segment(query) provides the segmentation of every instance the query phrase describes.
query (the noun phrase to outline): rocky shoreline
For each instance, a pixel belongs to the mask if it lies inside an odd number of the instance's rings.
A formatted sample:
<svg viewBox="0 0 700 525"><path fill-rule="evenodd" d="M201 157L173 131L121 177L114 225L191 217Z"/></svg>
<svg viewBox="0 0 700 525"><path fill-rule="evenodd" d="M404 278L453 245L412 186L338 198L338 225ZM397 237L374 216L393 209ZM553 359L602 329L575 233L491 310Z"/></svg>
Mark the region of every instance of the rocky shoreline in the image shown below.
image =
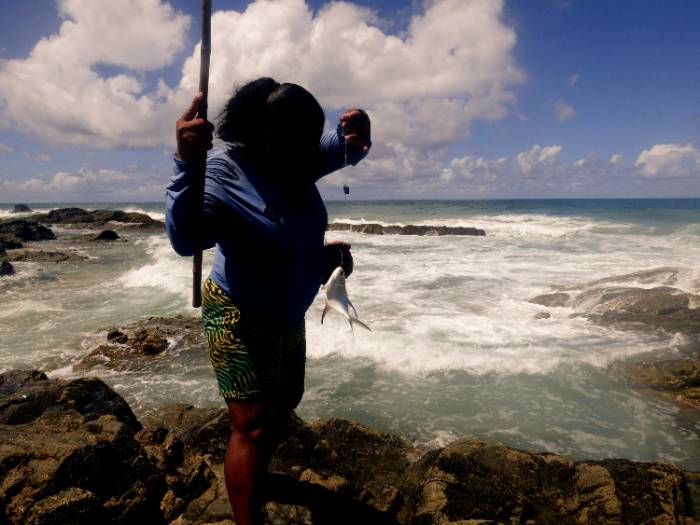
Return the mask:
<svg viewBox="0 0 700 525"><path fill-rule="evenodd" d="M697 293L689 293L678 287L683 279L680 268L665 267L600 279L573 287L559 287L548 293L531 298L529 302L551 308L568 308L572 310L571 317L582 317L600 325L618 330L643 332L658 336L661 345L668 345L667 357L659 359L627 360L613 364L614 368L634 384L652 389L684 405L700 411L700 292L700 281L688 284ZM658 283L662 286L651 286ZM549 315L548 311L541 313Z"/></svg>
<svg viewBox="0 0 700 525"><path fill-rule="evenodd" d="M529 524L642 523L694 524L700 510L700 475L667 464L634 462L626 460L576 461L553 454L527 452L467 437L445 447L422 453L397 436L374 430L352 421L340 419L307 423L294 416L285 439L273 461L267 485L266 523L307 525L359 523L407 525L517 523ZM234 523L223 484L222 460L228 437L228 417L224 409L169 405L138 421L126 402L99 379L50 380L40 371L9 371L0 375L0 523L36 525L42 524L137 523L184 525Z"/></svg>
<svg viewBox="0 0 700 525"><path fill-rule="evenodd" d="M369 234L380 235L406 235L429 236L485 236L486 232L482 229L470 227L458 227L422 225L383 225L376 223L370 223L356 224L337 222L328 223L327 231L346 231Z"/></svg>

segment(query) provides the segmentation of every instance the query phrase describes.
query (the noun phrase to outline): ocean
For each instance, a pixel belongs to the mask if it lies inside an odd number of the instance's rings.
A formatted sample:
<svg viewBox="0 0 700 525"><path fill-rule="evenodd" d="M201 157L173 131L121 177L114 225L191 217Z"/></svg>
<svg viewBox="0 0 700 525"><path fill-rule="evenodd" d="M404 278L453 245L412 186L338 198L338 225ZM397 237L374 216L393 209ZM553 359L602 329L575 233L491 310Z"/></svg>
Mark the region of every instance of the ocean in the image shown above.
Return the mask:
<svg viewBox="0 0 700 525"><path fill-rule="evenodd" d="M327 202L330 222L463 226L485 229L486 237L383 235L329 231L326 238L351 242L356 272L347 280L348 292L362 320L372 326L372 333L358 328L352 333L347 323L331 313L321 326L322 299L319 295L307 314L307 390L298 411L303 418L349 417L379 429L395 432L420 445L437 446L464 436L474 436L533 451L545 450L578 458L622 457L637 460L662 460L700 471L700 415L653 391L632 385L616 371L615 362L677 354L678 338L600 326L582 317L571 317L572 308L547 308L527 301L552 290L637 271L673 267L680 275L675 288L700 294L700 199L622 200L401 201ZM18 276L0 279L0 369L41 368L52 377L80 377L71 367L104 337L104 328L156 315L197 314L190 306L191 260L175 255L164 234L126 233L127 242L78 247L89 259L81 264L17 263ZM191 346L153 358L149 368L126 372L95 367L89 374L100 376L127 399L139 416L165 403L180 402L201 406L222 406L205 348ZM163 203L73 203L85 209L109 208L143 212L163 220ZM70 204L28 204L38 212ZM78 231L53 226L59 236L79 235ZM647 288L664 284L651 279L634 285ZM0 218L10 217L11 205L0 205ZM534 319L544 311L552 316L547 319ZM205 273L212 254L205 253Z"/></svg>

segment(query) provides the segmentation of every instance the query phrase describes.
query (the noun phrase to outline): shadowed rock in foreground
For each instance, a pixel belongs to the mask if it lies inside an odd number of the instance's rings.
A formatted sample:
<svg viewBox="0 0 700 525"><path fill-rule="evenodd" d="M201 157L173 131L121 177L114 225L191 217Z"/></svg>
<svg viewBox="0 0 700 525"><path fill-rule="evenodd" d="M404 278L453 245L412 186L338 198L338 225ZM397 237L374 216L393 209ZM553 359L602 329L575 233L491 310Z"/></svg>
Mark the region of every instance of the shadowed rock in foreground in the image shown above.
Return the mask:
<svg viewBox="0 0 700 525"><path fill-rule="evenodd" d="M329 223L327 227L327 231L347 231L380 235L406 235L429 236L486 236L485 230L469 227L428 226L424 225L408 225L404 226L394 225L382 225L374 223L360 224L338 223Z"/></svg>
<svg viewBox="0 0 700 525"><path fill-rule="evenodd" d="M336 419L308 424L294 417L273 462L266 484L267 524L341 525L358 523L403 525L512 523L531 524L693 524L693 503L698 483L697 476L671 465L615 460L577 462L552 454L534 454L479 440L465 439L423 454L395 435L374 430L352 421ZM50 380L41 371L0 373L0 522L13 525L66 524L132 524L139 523L184 525L233 522L224 484L222 461L229 434L228 416L224 409L200 409L184 405L167 406L143 418L144 429L123 399L98 379Z"/></svg>
<svg viewBox="0 0 700 525"><path fill-rule="evenodd" d="M691 492L698 492L697 474L684 472L672 465L615 460L577 462L554 454L534 454L479 440L464 439L420 456L417 450L395 435L376 431L352 421L335 419L308 424L295 417L290 424L289 433L272 462L267 509L268 523L320 525L360 523L409 525L513 523L550 524L664 523L689 525L694 523ZM198 452L208 454L221 485L223 474L219 465L225 451L228 434L228 418L224 409L201 409L184 405L172 405L143 419L147 425L164 426ZM178 523L197 524L232 518L226 510L226 497L220 486L217 492L211 491L207 505L193 502Z"/></svg>
<svg viewBox="0 0 700 525"><path fill-rule="evenodd" d="M90 378L70 381L48 380L43 373L11 371L0 375L0 523L29 525L52 524L133 524L137 523L164 524L177 517L190 501L204 492L215 478L201 456L185 449L182 443L164 429L143 429L124 400L98 379Z"/></svg>

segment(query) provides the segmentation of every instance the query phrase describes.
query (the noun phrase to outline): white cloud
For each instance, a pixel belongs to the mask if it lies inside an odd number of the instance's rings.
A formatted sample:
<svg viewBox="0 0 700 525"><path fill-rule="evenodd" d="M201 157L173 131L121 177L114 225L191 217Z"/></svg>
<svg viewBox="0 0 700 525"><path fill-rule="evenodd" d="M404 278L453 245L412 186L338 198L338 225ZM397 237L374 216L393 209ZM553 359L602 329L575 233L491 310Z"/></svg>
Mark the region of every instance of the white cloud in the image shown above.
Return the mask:
<svg viewBox="0 0 700 525"><path fill-rule="evenodd" d="M581 77L582 76L578 73L574 73L568 76L567 83L569 87L573 87L577 84Z"/></svg>
<svg viewBox="0 0 700 525"><path fill-rule="evenodd" d="M617 153L615 154L614 154L610 157L609 162L614 165L618 166L622 164L624 160L624 158L621 154Z"/></svg>
<svg viewBox="0 0 700 525"><path fill-rule="evenodd" d="M26 159L39 162L48 162L51 160L51 156L45 153L35 153L25 152L24 155Z"/></svg>
<svg viewBox="0 0 700 525"><path fill-rule="evenodd" d="M0 115L6 121L56 144L85 144L97 147L152 146L163 142L163 112L168 106L161 100L163 92L144 93L143 72L159 69L171 63L182 48L190 18L174 11L170 5L159 0L132 0L124 3L105 0L58 0L59 13L64 19L57 34L42 39L36 44L27 58L7 60L0 65ZM108 76L100 76L95 68L101 64L123 68L124 72Z"/></svg>
<svg viewBox="0 0 700 525"><path fill-rule="evenodd" d="M563 123L573 118L577 114L574 108L562 99L560 99L555 103L554 110L554 114L557 119L558 120Z"/></svg>
<svg viewBox="0 0 700 525"><path fill-rule="evenodd" d="M4 144L0 143L0 156L3 156L8 155L14 152L13 148Z"/></svg>
<svg viewBox="0 0 700 525"><path fill-rule="evenodd" d="M376 146L364 167L379 174L390 163L399 166L406 161L434 165L445 147L467 134L474 120L494 120L504 117L516 101L511 88L524 78L512 53L517 39L514 30L503 22L503 0L434 0L425 4L425 10L412 18L405 32L398 36L383 32L384 24L373 11L348 2L331 2L315 14L304 0L256 0L243 11L215 11L212 20L212 59L210 75L210 115L215 116L236 84L262 75L305 85L327 109L337 110L354 104L370 110ZM149 92L140 73L170 64L182 46L188 18L174 11L161 0L133 0L124 3L105 0L61 0L59 5L66 20L57 34L40 41L27 59L6 61L0 70L0 112L5 118L54 143L112 147L172 146L173 121L197 90L200 50L196 47L183 65L181 81L173 88L162 82ZM96 68L99 64L119 65L125 71L108 77L98 75Z"/></svg>
<svg viewBox="0 0 700 525"><path fill-rule="evenodd" d="M543 148L536 143L528 150L519 153L515 159L515 163L520 173L527 176L541 174L549 171L552 167L556 167L560 164L558 157L563 148L559 145L551 145Z"/></svg>
<svg viewBox="0 0 700 525"><path fill-rule="evenodd" d="M636 160L635 165L640 171L643 176L648 178L657 177L662 178L685 177L700 176L700 152L691 144L656 144L647 150L643 150Z"/></svg>
<svg viewBox="0 0 700 525"><path fill-rule="evenodd" d="M507 166L507 158L503 157L498 159L492 160L481 157L467 155L460 158L453 158L448 167L442 170L441 178L446 181L460 180L487 186L492 185L503 172Z"/></svg>

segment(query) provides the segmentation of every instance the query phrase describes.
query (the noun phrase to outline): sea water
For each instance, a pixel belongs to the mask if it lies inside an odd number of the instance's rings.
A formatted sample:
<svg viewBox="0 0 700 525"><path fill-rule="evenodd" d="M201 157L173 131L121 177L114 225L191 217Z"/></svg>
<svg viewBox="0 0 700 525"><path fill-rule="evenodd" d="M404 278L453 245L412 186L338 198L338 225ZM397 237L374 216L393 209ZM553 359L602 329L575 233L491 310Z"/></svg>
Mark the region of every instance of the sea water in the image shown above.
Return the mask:
<svg viewBox="0 0 700 525"><path fill-rule="evenodd" d="M668 397L629 384L610 366L619 360L673 354L674 339L598 326L564 308L546 308L527 301L558 286L572 286L599 278L668 266L681 269L680 289L700 294L700 200L584 200L327 202L330 221L351 223L412 224L480 227L487 232L485 237L372 235L346 232L328 232L327 239L351 242L356 271L348 280L348 293L361 317L374 331L352 330L345 321L331 313L321 326L322 297L318 297L307 313L307 390L298 411L304 418L348 417L428 446L440 445L463 436L475 436L529 450L545 450L583 458L625 457L630 459L667 461L700 470L700 415L673 403ZM39 367L54 377L80 377L71 367L104 336L104 329L154 315L196 314L190 304L191 260L175 255L164 234L126 233L127 242L80 246L90 258L81 264L17 263L18 276L0 280L0 369ZM205 349L194 345L153 358L148 367L123 373L99 367L92 370L122 394L140 415L164 403L183 402L201 406L222 406ZM77 203L86 209L107 208L141 211L163 220L162 203ZM39 212L68 204L29 204ZM58 237L78 236L80 232L56 227ZM0 206L0 218L9 216L10 206ZM550 319L533 319L544 310L552 314ZM212 257L205 253L205 271ZM649 288L660 283L639 283Z"/></svg>

